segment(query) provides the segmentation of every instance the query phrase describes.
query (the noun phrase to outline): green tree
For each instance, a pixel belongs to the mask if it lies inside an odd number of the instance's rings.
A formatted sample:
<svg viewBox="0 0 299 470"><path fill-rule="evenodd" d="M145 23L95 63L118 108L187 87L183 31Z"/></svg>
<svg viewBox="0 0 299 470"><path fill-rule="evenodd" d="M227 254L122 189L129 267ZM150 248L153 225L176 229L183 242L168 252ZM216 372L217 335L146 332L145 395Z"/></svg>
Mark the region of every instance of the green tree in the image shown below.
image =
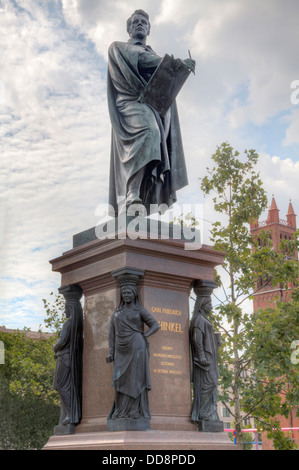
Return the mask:
<svg viewBox="0 0 299 470"><path fill-rule="evenodd" d="M253 437L252 433L246 432L247 433L242 432L242 450L251 450L253 446L252 441L253 441ZM234 441L234 437L232 432L229 432L228 434L231 441ZM245 426L242 424L241 423L241 428L244 429L249 429L251 428L250 425ZM234 419L231 422L231 428L234 429L235 424Z"/></svg>
<svg viewBox="0 0 299 470"><path fill-rule="evenodd" d="M270 418L282 412L281 407L286 408L289 397L289 391L283 405L277 393L279 387L268 387L268 394L264 396L265 384L270 383L267 379L272 368L272 353L264 354L260 347L262 339L262 321L259 316L245 310L246 301L259 289L257 281L263 278L263 286L269 284L287 286L289 282L298 279L298 263L290 256L298 245L297 236L279 251L274 250L269 233L260 234L263 242L259 244L250 234L250 221L258 218L267 205L267 198L258 173L255 169L259 155L253 150L245 150L243 157L227 143L223 143L212 157L215 165L201 181L201 189L205 195L214 194L213 201L215 211L221 214L221 219L212 224L211 241L216 249L226 253L223 267L225 275L216 277L223 288L224 299L218 299L220 303L215 310L214 319L215 325L222 333L223 345L220 349L220 383L221 389L220 398L235 420L236 440L238 448L242 449L242 435L241 431L242 421L245 417L255 417L272 431L273 425ZM284 324L283 315L274 317L268 314L268 327L271 332L280 330ZM289 370L277 359L277 368L274 381L276 384L279 377L287 375ZM285 352L290 346L292 338L285 335L283 347ZM299 329L292 331L299 338ZM289 442L285 441L283 445L288 446ZM277 358L281 352L278 347ZM294 380L292 373L288 378ZM225 287L228 279L229 288ZM278 434L279 428L276 422Z"/></svg>
<svg viewBox="0 0 299 470"><path fill-rule="evenodd" d="M38 449L43 445L53 432L53 427L59 416L57 397L52 386L53 381L54 363L52 348L53 344L53 338L34 340L28 337L28 330L24 330L13 333L0 333L0 338L5 346L5 363L0 366L0 448L7 449Z"/></svg>
<svg viewBox="0 0 299 470"><path fill-rule="evenodd" d="M42 299L46 313L46 317L44 320L45 328L57 334L61 328L62 325L66 319L64 310L65 308L65 301L62 295L58 294L54 295L51 291L51 296L53 297L52 302L47 301L46 299Z"/></svg>
<svg viewBox="0 0 299 470"><path fill-rule="evenodd" d="M40 339L34 341L29 335L30 330L24 327L24 330L11 333L0 332L0 341L3 341L5 350L5 359L4 364L0 364L0 449L40 449L53 433L54 425L58 423L59 417L59 396L53 389L53 380L55 368L55 361L53 351L53 345L57 340L57 331L63 320L63 304L60 297L56 295L53 305L44 300L47 315L45 326L53 331L52 335L43 335L40 331Z"/></svg>
<svg viewBox="0 0 299 470"><path fill-rule="evenodd" d="M276 415L288 417L290 413L299 404L299 382L298 365L292 359L291 344L299 339L299 290L295 288L291 298L287 303L277 300L275 308L270 308L258 311L255 316L255 320L249 331L248 337L251 342L252 368L254 372L243 395L243 409L254 416L257 423L267 431L268 437L273 439L275 449L290 449L294 448L290 435L281 431Z"/></svg>

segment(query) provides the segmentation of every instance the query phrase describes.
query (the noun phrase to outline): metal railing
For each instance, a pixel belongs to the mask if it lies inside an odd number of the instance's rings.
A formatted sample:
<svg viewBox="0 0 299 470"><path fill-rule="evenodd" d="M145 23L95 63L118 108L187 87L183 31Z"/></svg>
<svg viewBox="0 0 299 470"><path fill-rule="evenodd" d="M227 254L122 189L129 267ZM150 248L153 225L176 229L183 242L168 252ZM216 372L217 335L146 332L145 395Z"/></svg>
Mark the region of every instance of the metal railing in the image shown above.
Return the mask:
<svg viewBox="0 0 299 470"><path fill-rule="evenodd" d="M251 443L255 443L255 450L259 450L259 445L262 443L258 441L258 432L261 432L254 428L251 429L243 429L240 431L245 433L247 432L254 433L255 437L254 441ZM299 427L284 427L286 428L281 428L282 431L299 431ZM235 429L224 428L224 432L229 432L233 433L234 437L234 444L236 444L235 433ZM250 442L246 442L245 444L251 444Z"/></svg>

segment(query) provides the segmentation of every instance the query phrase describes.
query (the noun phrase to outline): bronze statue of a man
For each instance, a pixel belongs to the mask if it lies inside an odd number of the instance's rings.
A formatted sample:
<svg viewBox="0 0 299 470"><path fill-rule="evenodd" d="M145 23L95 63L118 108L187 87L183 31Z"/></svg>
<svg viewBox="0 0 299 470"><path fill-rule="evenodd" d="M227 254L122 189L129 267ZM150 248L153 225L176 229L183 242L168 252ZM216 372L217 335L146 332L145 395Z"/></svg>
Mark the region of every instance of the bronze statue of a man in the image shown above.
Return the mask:
<svg viewBox="0 0 299 470"><path fill-rule="evenodd" d="M162 60L145 42L150 32L150 24L148 14L142 10L136 10L127 22L127 30L130 37L128 42L113 42L109 48L108 75L108 101L112 132L110 172L109 203L117 213L134 203L144 204L148 211L150 204L165 204L169 206L176 201L176 191L188 185L186 168L177 110L175 101L167 112L162 116L152 107L138 100L145 87ZM176 63L194 71L195 62L190 59L185 60L175 59Z"/></svg>

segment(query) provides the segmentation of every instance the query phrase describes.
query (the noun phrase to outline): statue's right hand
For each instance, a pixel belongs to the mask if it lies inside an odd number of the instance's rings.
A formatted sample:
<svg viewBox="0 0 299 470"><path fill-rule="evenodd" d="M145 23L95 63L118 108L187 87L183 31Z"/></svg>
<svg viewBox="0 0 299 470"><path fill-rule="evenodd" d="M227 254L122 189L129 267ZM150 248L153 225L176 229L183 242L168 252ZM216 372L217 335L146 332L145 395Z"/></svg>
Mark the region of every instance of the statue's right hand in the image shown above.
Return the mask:
<svg viewBox="0 0 299 470"><path fill-rule="evenodd" d="M207 359L205 355L203 353L201 356L200 354L199 361L200 365L204 366L208 366L210 363Z"/></svg>
<svg viewBox="0 0 299 470"><path fill-rule="evenodd" d="M189 59L185 59L184 62L188 69L192 71L194 73L195 73L195 69L196 63L193 59L187 58Z"/></svg>

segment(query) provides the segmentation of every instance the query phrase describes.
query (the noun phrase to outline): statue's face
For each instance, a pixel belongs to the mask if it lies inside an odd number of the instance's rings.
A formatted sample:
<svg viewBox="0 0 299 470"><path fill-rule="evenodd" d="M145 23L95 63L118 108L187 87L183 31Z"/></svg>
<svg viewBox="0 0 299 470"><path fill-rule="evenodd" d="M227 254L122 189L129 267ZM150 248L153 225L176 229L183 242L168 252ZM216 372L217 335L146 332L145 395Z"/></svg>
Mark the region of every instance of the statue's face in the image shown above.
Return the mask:
<svg viewBox="0 0 299 470"><path fill-rule="evenodd" d="M132 17L129 33L132 38L142 39L146 38L149 33L149 23L146 18L142 15L141 14L137 14Z"/></svg>
<svg viewBox="0 0 299 470"><path fill-rule="evenodd" d="M206 314L210 314L212 311L212 302L210 301L206 304L205 305L204 309L206 313Z"/></svg>
<svg viewBox="0 0 299 470"><path fill-rule="evenodd" d="M125 303L130 303L134 301L135 296L133 291L129 288L124 288L122 291L122 297Z"/></svg>

